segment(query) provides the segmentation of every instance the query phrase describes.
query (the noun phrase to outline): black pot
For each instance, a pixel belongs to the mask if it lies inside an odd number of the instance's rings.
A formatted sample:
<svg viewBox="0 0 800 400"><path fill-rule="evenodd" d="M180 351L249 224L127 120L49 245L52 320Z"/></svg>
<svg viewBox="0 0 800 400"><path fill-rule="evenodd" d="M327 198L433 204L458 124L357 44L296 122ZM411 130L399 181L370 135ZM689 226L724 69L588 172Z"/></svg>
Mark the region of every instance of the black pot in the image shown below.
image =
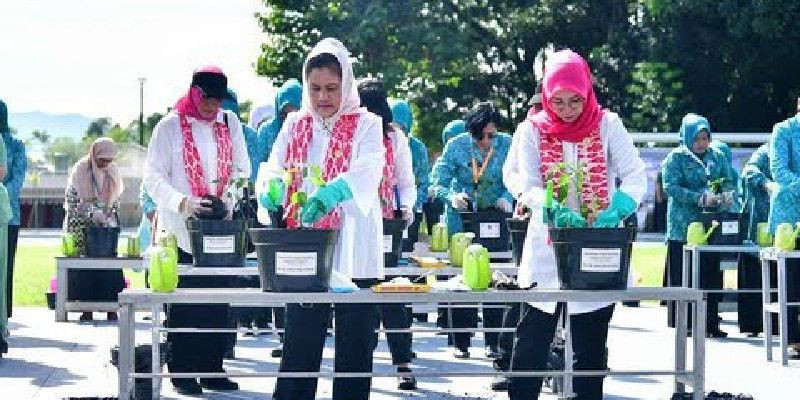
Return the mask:
<svg viewBox="0 0 800 400"><path fill-rule="evenodd" d="M56 293L48 292L46 294L45 292L47 308L50 310L55 310L56 302Z"/></svg>
<svg viewBox="0 0 800 400"><path fill-rule="evenodd" d="M510 247L510 236L507 221L512 215L492 208L475 212L460 212L464 232L473 232L475 235L473 242L486 247L488 251L493 252L508 251Z"/></svg>
<svg viewBox="0 0 800 400"><path fill-rule="evenodd" d="M636 230L627 226L626 228L550 228L550 235L554 249L561 289L568 290L625 290L627 286L632 246Z"/></svg>
<svg viewBox="0 0 800 400"><path fill-rule="evenodd" d="M513 261L518 268L521 259L525 240L527 233L529 221L529 217L522 219L510 218L506 220L510 236Z"/></svg>
<svg viewBox="0 0 800 400"><path fill-rule="evenodd" d="M403 242L403 233L405 229L405 221L400 218L387 219L383 218L383 246L384 264L385 268L396 268L401 257L401 250Z"/></svg>
<svg viewBox="0 0 800 400"><path fill-rule="evenodd" d="M334 249L338 239L339 230L321 229L288 229L267 227L250 229L249 233L256 248L261 286L264 291L279 292L324 292L328 290L333 258Z"/></svg>
<svg viewBox="0 0 800 400"><path fill-rule="evenodd" d="M433 200L423 205L423 212L425 216L427 226L429 234L431 234L433 230L433 226L438 223L440 218L444 212L445 208L443 202L439 200Z"/></svg>
<svg viewBox="0 0 800 400"><path fill-rule="evenodd" d="M92 257L103 258L116 257L120 231L120 227L109 227L87 226L85 229L85 237L86 257Z"/></svg>
<svg viewBox="0 0 800 400"><path fill-rule="evenodd" d="M747 226L747 214L729 212L725 211L713 212L704 211L701 216L702 221L706 230L711 227L712 221L716 220L720 224L713 230L707 242L712 245L741 245L746 236Z"/></svg>
<svg viewBox="0 0 800 400"><path fill-rule="evenodd" d="M186 225L188 230L194 267L243 267L245 263L247 244L245 234L247 224L245 220L210 220L188 219Z"/></svg>
<svg viewBox="0 0 800 400"><path fill-rule="evenodd" d="M201 198L211 204L207 207L210 208L210 212L200 213L197 214L197 218L203 220L221 220L225 218L227 212L226 211L224 203L222 202L220 198L212 195L205 195Z"/></svg>

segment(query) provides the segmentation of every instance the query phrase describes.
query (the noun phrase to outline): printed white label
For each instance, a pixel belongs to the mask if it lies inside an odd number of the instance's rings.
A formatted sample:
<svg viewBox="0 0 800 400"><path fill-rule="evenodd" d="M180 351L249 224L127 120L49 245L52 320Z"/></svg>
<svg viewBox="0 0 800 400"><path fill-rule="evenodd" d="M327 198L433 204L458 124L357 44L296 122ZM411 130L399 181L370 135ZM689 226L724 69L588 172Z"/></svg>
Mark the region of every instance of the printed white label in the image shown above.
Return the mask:
<svg viewBox="0 0 800 400"><path fill-rule="evenodd" d="M580 270L583 272L619 272L621 267L620 265L621 257L621 249L589 248L583 248L581 251L581 263Z"/></svg>
<svg viewBox="0 0 800 400"><path fill-rule="evenodd" d="M276 275L303 276L314 276L317 272L317 252L276 252L275 261L275 267Z"/></svg>
<svg viewBox="0 0 800 400"><path fill-rule="evenodd" d="M203 236L203 252L207 254L229 254L235 252L235 236L231 235L227 236Z"/></svg>
<svg viewBox="0 0 800 400"><path fill-rule="evenodd" d="M392 246L392 242L393 236L391 235L384 235L383 238L383 252L386 253L391 253L393 249Z"/></svg>
<svg viewBox="0 0 800 400"><path fill-rule="evenodd" d="M500 230L501 225L498 221L494 223L480 223L479 232L479 237L485 239L496 239L501 237L501 228Z"/></svg>
<svg viewBox="0 0 800 400"><path fill-rule="evenodd" d="M721 231L723 235L738 235L739 233L739 222L737 221L725 221L721 224L722 226Z"/></svg>
<svg viewBox="0 0 800 400"><path fill-rule="evenodd" d="M403 234L402 238L404 239L408 239L409 237L409 235L408 228L407 228L403 230Z"/></svg>

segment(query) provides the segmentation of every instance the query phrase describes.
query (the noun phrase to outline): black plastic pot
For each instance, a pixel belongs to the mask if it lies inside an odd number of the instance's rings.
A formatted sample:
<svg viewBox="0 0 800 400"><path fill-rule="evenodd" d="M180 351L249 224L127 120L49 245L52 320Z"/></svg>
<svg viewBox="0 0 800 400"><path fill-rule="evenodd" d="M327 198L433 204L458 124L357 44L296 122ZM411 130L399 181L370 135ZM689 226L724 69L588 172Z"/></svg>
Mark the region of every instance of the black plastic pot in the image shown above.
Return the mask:
<svg viewBox="0 0 800 400"><path fill-rule="evenodd" d="M561 289L568 290L625 290L627 286L632 246L635 235L635 228L550 228L550 235L554 249Z"/></svg>
<svg viewBox="0 0 800 400"><path fill-rule="evenodd" d="M427 226L429 234L432 233L434 225L439 222L439 218L441 217L444 212L444 203L439 200L434 200L427 203L423 204L423 212L425 216Z"/></svg>
<svg viewBox="0 0 800 400"><path fill-rule="evenodd" d="M746 214L736 213L723 211L721 212L710 212L704 211L700 217L706 230L711 227L712 221L716 220L720 224L713 231L707 242L712 245L741 245L746 236L747 226L747 222Z"/></svg>
<svg viewBox="0 0 800 400"><path fill-rule="evenodd" d="M403 234L405 226L405 222L402 218L387 219L383 218L383 243L382 243L384 259L384 264L385 268L396 268L401 257L401 250L403 242Z"/></svg>
<svg viewBox="0 0 800 400"><path fill-rule="evenodd" d="M241 219L235 220L208 220L188 219L186 225L188 230L194 267L244 267L246 255L246 221Z"/></svg>
<svg viewBox="0 0 800 400"><path fill-rule="evenodd" d="M405 232L402 242L402 251L407 252L413 251L414 244L418 242L419 238L419 228L423 218L423 212L415 212L414 220Z"/></svg>
<svg viewBox="0 0 800 400"><path fill-rule="evenodd" d="M47 307L50 310L55 310L56 297L56 293L51 292L47 292L46 294L45 292Z"/></svg>
<svg viewBox="0 0 800 400"><path fill-rule="evenodd" d="M250 229L249 233L256 248L261 286L264 291L279 292L324 292L328 290L333 258L334 249L338 239L338 230L318 229L288 229L267 227Z"/></svg>
<svg viewBox="0 0 800 400"><path fill-rule="evenodd" d="M87 257L117 257L117 249L120 231L120 227L105 227L89 226L85 228L85 244Z"/></svg>
<svg viewBox="0 0 800 400"><path fill-rule="evenodd" d="M462 220L464 232L473 232L475 235L473 242L486 247L488 251L492 252L507 251L510 247L510 236L507 223L507 219L511 217L511 213L504 213L495 209L488 209L476 212L460 212Z"/></svg>
<svg viewBox="0 0 800 400"><path fill-rule="evenodd" d="M510 236L513 261L518 268L522 256L524 244L528 228L529 218L520 219L510 218L506 220Z"/></svg>

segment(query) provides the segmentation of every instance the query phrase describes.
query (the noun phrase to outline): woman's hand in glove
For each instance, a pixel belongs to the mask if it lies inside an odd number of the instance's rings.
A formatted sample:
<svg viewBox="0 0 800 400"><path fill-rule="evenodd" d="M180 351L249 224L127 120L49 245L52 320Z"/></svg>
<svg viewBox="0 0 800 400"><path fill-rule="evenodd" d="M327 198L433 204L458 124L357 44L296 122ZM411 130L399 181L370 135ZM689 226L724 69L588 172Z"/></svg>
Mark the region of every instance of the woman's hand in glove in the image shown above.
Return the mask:
<svg viewBox="0 0 800 400"><path fill-rule="evenodd" d="M451 206L457 210L462 211L467 209L468 207L469 196L465 193L457 193L450 196L449 199Z"/></svg>
<svg viewBox="0 0 800 400"><path fill-rule="evenodd" d="M495 204L495 208L505 213L510 213L513 211L513 207L511 203L506 199L501 197L496 200Z"/></svg>

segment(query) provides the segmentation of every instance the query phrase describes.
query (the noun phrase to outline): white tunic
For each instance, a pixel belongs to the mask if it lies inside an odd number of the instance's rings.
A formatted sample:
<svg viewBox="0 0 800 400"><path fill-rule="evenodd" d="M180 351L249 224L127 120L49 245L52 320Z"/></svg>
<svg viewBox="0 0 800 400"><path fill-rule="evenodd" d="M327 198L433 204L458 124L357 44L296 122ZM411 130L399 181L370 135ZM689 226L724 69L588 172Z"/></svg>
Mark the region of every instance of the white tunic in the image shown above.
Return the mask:
<svg viewBox="0 0 800 400"><path fill-rule="evenodd" d="M547 244L548 233L547 226L543 223L542 210L545 195L540 168L539 131L527 120L518 125L515 135L519 140L512 144L511 154L518 154L519 170L519 199L532 210L531 220L529 224L518 274L519 286L528 287L536 282L538 288L559 288L555 258L552 245ZM620 190L632 197L638 205L646 191L645 165L622 122L615 113L605 112L600 125L600 133L607 162L609 193ZM612 303L581 303L569 303L570 314L590 312L606 306ZM576 143L563 142L563 162L570 163L578 162ZM578 200L574 186L576 182L572 182L566 204L573 209L578 209ZM531 303L535 307L549 313L555 313L555 303ZM621 180L621 184L617 190L615 183L617 178ZM509 181L513 176L505 176L503 181ZM629 273L629 286L632 278Z"/></svg>
<svg viewBox="0 0 800 400"><path fill-rule="evenodd" d="M347 183L353 195L353 199L342 202L342 222L337 243L334 252L333 268L346 276L354 279L373 278L384 279L382 246L383 234L382 216L378 192L378 187L382 176L385 155L382 139L382 123L379 117L363 109L359 109L360 116L353 139L350 162L348 171L340 175ZM286 166L285 161L291 134L290 130L301 115L299 111L289 114L275 142L268 160L260 165L256 183L256 193L262 193L268 190L268 182L273 178L282 176ZM312 138L308 151L307 164L323 166L330 140L330 136L318 120L314 118ZM309 196L313 195L316 189L308 179L304 179L302 188ZM268 218L260 206L259 219L262 223L269 223Z"/></svg>
<svg viewBox="0 0 800 400"><path fill-rule="evenodd" d="M401 129L396 129L388 134L391 140L395 167L395 183L398 189L400 206L412 210L417 198L416 180L413 171L411 153L408 139Z"/></svg>
<svg viewBox="0 0 800 400"><path fill-rule="evenodd" d="M156 205L158 214L158 230L162 230L176 235L178 246L187 253L191 251L184 217L180 212L179 207L184 198L192 195L184 165L182 133L178 114L172 111L160 120L154 129L149 145L144 174L144 186ZM216 183L211 183L217 179L217 148L211 123L188 117L199 156L201 160L206 184L211 193L216 193ZM228 128L231 136L232 152L232 172L231 179L250 176L250 164L240 122L234 113L224 110L227 117ZM230 211L233 206L232 201L226 195L222 199L226 204L226 208ZM224 122L223 111L219 111L216 121L220 123Z"/></svg>

